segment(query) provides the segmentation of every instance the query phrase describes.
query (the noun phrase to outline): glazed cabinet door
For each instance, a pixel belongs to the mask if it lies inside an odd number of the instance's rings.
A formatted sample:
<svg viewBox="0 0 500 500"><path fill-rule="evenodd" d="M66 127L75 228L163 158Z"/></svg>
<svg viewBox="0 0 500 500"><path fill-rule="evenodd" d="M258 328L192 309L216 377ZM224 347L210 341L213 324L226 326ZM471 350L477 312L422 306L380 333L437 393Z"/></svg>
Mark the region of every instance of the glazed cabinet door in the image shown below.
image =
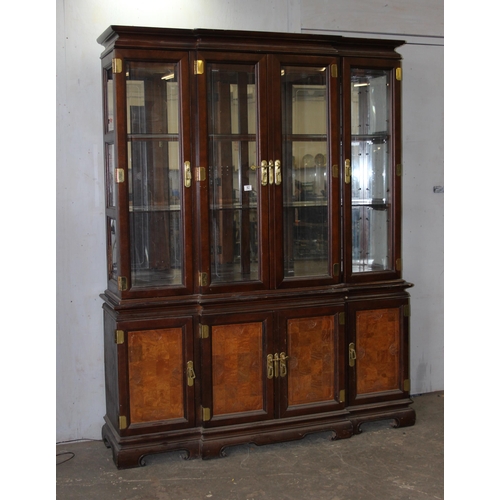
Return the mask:
<svg viewBox="0 0 500 500"><path fill-rule="evenodd" d="M270 74L270 117L271 121L268 165L271 200L270 220L271 253L273 288L334 284L339 281L341 269L339 160L340 162L339 61L336 57L298 56L275 55L269 58Z"/></svg>
<svg viewBox="0 0 500 500"><path fill-rule="evenodd" d="M337 410L343 408L345 400L344 361L342 354L344 349L344 315L342 306L337 307L313 308L305 310L295 309L279 313L279 348L275 356L279 361L275 375L280 384L280 416L285 417Z"/></svg>
<svg viewBox="0 0 500 500"><path fill-rule="evenodd" d="M261 167L261 158L267 158L267 146L266 57L261 54L214 53L198 51L196 62L204 69L196 78L198 98L199 154L199 174L200 204L199 223L201 266L200 286L205 291L249 290L269 288L268 233L268 170Z"/></svg>
<svg viewBox="0 0 500 500"><path fill-rule="evenodd" d="M334 57L217 53L198 51L196 62L202 63L203 73L197 76L199 135L200 195L200 248L202 274L200 284L203 291L253 290L275 288L332 284L340 281L341 267L339 162L340 158L340 92L338 59Z"/></svg>
<svg viewBox="0 0 500 500"><path fill-rule="evenodd" d="M201 338L202 374L202 420L205 427L266 420L274 418L273 364L270 360L273 352L273 315L268 312L257 312L252 314L206 315L201 318L200 334Z"/></svg>
<svg viewBox="0 0 500 500"><path fill-rule="evenodd" d="M178 317L180 318L138 322L118 322L115 334L118 373L118 426L122 436L182 429L193 427L195 423L194 392L196 377L193 347L193 322L191 317Z"/></svg>
<svg viewBox="0 0 500 500"><path fill-rule="evenodd" d="M361 282L400 278L401 274L401 141L400 133L401 125L401 69L399 61L353 59L345 58L343 68L344 100L344 196L346 208L345 213L345 281Z"/></svg>
<svg viewBox="0 0 500 500"><path fill-rule="evenodd" d="M123 298L175 295L190 293L193 287L192 240L192 186L189 91L188 53L171 51L116 50L113 54L112 67L105 69L105 124L108 231L108 288Z"/></svg>
<svg viewBox="0 0 500 500"><path fill-rule="evenodd" d="M399 300L380 300L357 304L353 303L348 304L349 316L349 331L347 351L349 386L349 401L350 405L366 404L384 400L399 399L409 395L410 386L409 382L408 353L409 304L407 299Z"/></svg>

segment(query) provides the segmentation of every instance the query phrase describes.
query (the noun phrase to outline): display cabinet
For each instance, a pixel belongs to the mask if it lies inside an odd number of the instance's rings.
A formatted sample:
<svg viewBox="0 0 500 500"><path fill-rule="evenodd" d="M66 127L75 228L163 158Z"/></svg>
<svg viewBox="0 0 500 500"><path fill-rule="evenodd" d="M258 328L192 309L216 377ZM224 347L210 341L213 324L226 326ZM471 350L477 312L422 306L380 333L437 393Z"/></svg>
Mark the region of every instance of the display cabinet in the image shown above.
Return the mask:
<svg viewBox="0 0 500 500"><path fill-rule="evenodd" d="M337 440L360 432L364 421L388 419L401 426L414 424L409 377L409 286L402 276L401 243L401 58L396 50L403 42L314 35L111 26L97 39L102 45L104 155L106 178L107 284L103 297L106 395L103 435L118 468L138 466L148 454L183 449L192 457L221 456L227 446L249 442L260 444L297 439L311 432L330 430Z"/></svg>

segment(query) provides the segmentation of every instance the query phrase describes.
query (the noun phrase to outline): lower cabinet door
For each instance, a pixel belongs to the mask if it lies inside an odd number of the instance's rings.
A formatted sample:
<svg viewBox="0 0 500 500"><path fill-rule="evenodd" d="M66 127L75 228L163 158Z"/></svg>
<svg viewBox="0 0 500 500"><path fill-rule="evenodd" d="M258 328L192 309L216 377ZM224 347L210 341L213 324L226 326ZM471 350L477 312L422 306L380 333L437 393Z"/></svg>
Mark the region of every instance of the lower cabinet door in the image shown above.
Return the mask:
<svg viewBox="0 0 500 500"><path fill-rule="evenodd" d="M248 314L232 314L204 315L201 319L201 331L206 331L201 340L202 372L202 406L201 413L203 422L206 427L264 420L274 418L273 378L268 376L268 356L273 350L273 315L267 312L257 313Z"/></svg>
<svg viewBox="0 0 500 500"><path fill-rule="evenodd" d="M279 347L277 355L280 359L279 377L280 385L280 417L286 417L341 409L345 403L344 364L342 354L344 347L344 324L343 307L296 309L279 313Z"/></svg>
<svg viewBox="0 0 500 500"><path fill-rule="evenodd" d="M350 404L359 404L370 403L382 400L398 399L409 392L408 359L408 300L377 300L361 304L349 304L349 326L350 332L348 348L348 356L350 387Z"/></svg>
<svg viewBox="0 0 500 500"><path fill-rule="evenodd" d="M122 435L180 429L195 425L194 396L194 382L196 377L193 353L193 336L192 317L141 322L126 322L118 325L122 342L118 343L118 361L121 373L119 390L120 394L120 428Z"/></svg>

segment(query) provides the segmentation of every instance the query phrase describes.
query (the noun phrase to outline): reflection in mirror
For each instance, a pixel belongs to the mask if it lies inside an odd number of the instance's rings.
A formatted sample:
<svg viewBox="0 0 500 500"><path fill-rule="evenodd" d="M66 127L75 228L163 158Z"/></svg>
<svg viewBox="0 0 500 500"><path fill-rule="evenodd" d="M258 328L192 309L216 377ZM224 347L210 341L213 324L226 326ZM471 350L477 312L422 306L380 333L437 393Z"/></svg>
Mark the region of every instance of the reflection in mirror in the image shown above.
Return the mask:
<svg viewBox="0 0 500 500"><path fill-rule="evenodd" d="M112 218L108 217L107 220L107 254L108 276L108 280L117 280L117 250L116 227L116 220Z"/></svg>
<svg viewBox="0 0 500 500"><path fill-rule="evenodd" d="M106 72L106 77L105 94L104 92L105 100L105 106L107 114L105 128L107 132L114 132L114 96L113 73L110 67Z"/></svg>
<svg viewBox="0 0 500 500"><path fill-rule="evenodd" d="M392 264L391 247L392 234L390 230L392 213L391 172L391 145L390 72L387 70L354 68L351 74L351 160L352 170L351 183L352 205L352 272L366 272L390 269Z"/></svg>
<svg viewBox="0 0 500 500"><path fill-rule="evenodd" d="M105 153L106 157L105 161L106 169L107 182L106 201L107 208L116 207L116 190L115 173L114 144L105 143Z"/></svg>

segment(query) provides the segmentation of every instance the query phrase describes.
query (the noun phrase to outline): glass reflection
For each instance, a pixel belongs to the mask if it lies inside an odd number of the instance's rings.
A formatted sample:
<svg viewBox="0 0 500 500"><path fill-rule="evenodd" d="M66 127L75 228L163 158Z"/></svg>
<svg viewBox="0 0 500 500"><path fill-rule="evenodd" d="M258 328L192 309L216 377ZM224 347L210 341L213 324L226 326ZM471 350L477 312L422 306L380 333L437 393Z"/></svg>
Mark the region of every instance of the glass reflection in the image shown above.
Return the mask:
<svg viewBox="0 0 500 500"><path fill-rule="evenodd" d="M106 143L105 147L106 163L107 188L106 195L106 202L108 208L116 206L116 192L115 171L114 144L110 144Z"/></svg>
<svg viewBox="0 0 500 500"><path fill-rule="evenodd" d="M352 268L354 273L389 269L392 263L391 250L391 208L392 200L390 172L391 158L391 120L389 71L372 69L353 69L351 76L351 130L352 134L351 151L352 174L351 178L352 210Z"/></svg>
<svg viewBox="0 0 500 500"><path fill-rule="evenodd" d="M283 222L284 264L285 277L304 277L328 275L330 247L328 235L329 221L328 199L329 179L327 174L328 146L327 138L328 120L328 100L325 67L307 67L283 66L281 72L283 149L283 180L284 218Z"/></svg>
<svg viewBox="0 0 500 500"><path fill-rule="evenodd" d="M257 154L256 129L257 113L255 75L255 66L238 64L208 64L208 80L209 140L210 224L211 280L216 283L259 280L259 241L258 218Z"/></svg>
<svg viewBox="0 0 500 500"><path fill-rule="evenodd" d="M107 254L108 276L109 281L112 279L117 280L117 250L116 227L116 220L112 218L108 217L107 220Z"/></svg>
<svg viewBox="0 0 500 500"><path fill-rule="evenodd" d="M178 83L177 64L137 62L127 65L127 87L128 177L131 245L130 249L132 286L162 286L180 284L183 278L182 262L181 203L182 192L181 185Z"/></svg>
<svg viewBox="0 0 500 500"><path fill-rule="evenodd" d="M114 96L113 77L113 73L110 67L106 72L105 97L105 107L107 115L106 120L105 127L107 132L114 132Z"/></svg>

